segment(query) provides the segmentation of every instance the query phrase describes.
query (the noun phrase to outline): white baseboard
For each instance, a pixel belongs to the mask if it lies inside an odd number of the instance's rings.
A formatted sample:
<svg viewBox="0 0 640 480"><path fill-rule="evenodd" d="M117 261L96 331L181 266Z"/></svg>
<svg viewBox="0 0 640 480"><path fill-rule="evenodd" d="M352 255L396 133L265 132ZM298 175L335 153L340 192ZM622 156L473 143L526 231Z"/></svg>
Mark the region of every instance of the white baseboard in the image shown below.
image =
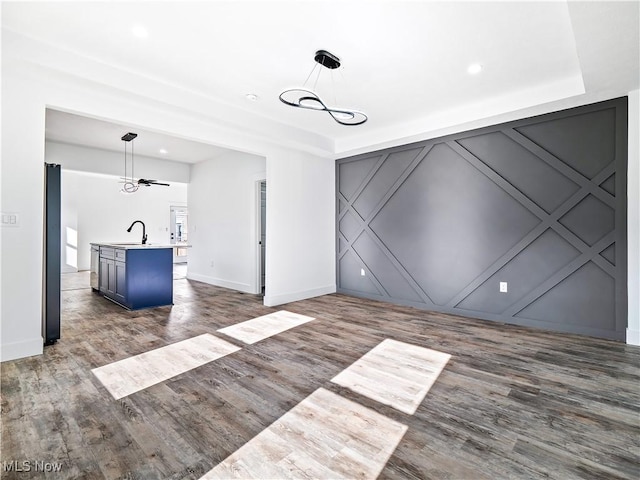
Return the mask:
<svg viewBox="0 0 640 480"><path fill-rule="evenodd" d="M4 362L37 355L41 355L43 352L43 337L38 337L33 339L1 345L0 350L0 361Z"/></svg>
<svg viewBox="0 0 640 480"><path fill-rule="evenodd" d="M234 290L240 291L245 293L256 294L253 290L251 285L244 283L236 282L208 276L195 273L187 273L187 279L198 281L212 285L227 288Z"/></svg>
<svg viewBox="0 0 640 480"><path fill-rule="evenodd" d="M627 328L626 333L626 342L627 344L640 346L640 330L632 330Z"/></svg>
<svg viewBox="0 0 640 480"><path fill-rule="evenodd" d="M275 295L266 294L263 302L265 306L275 306L297 301L315 297L330 294L336 292L336 284L331 285L314 289Z"/></svg>

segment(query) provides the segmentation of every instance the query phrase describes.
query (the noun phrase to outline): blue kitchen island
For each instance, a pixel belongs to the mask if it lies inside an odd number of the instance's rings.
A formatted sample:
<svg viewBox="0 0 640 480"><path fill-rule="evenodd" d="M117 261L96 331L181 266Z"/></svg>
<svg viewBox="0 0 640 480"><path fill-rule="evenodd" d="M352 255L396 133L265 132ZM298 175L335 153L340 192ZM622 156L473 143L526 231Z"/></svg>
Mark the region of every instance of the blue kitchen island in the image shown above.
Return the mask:
<svg viewBox="0 0 640 480"><path fill-rule="evenodd" d="M92 243L92 278L92 288L108 299L130 310L170 305L173 305L173 249L176 245L133 244L111 243Z"/></svg>

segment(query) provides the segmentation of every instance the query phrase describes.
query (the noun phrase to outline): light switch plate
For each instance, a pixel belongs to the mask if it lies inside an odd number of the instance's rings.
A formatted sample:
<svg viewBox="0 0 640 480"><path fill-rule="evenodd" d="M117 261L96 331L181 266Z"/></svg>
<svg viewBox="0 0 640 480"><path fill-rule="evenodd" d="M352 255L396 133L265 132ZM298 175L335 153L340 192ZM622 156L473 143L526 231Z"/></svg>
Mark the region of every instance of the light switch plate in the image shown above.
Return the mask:
<svg viewBox="0 0 640 480"><path fill-rule="evenodd" d="M18 213L8 212L2 212L0 215L2 227L20 227L20 217Z"/></svg>

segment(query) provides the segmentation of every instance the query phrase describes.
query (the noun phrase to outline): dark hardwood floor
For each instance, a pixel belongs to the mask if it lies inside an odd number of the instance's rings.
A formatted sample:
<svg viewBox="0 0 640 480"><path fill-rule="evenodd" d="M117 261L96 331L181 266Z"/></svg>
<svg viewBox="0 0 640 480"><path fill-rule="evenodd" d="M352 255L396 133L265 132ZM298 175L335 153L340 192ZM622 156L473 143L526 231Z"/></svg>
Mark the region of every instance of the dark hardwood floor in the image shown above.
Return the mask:
<svg viewBox="0 0 640 480"><path fill-rule="evenodd" d="M409 427L381 473L379 478L444 479L526 479L549 478L638 479L640 475L640 348L614 342L460 318L339 295L330 295L272 308L263 307L261 298L182 279L175 280L174 306L128 312L85 289L63 291L62 339L41 356L2 363L2 470L11 462L31 462L31 472L2 472L2 478L197 479L249 441L320 387L348 398ZM453 355L415 414L405 414L331 383L331 379L386 338L407 342ZM90 369L208 332L243 347L239 351L119 400L114 400ZM315 320L252 345L244 345L215 330L278 310L313 316ZM35 472L35 462L62 462L59 473Z"/></svg>

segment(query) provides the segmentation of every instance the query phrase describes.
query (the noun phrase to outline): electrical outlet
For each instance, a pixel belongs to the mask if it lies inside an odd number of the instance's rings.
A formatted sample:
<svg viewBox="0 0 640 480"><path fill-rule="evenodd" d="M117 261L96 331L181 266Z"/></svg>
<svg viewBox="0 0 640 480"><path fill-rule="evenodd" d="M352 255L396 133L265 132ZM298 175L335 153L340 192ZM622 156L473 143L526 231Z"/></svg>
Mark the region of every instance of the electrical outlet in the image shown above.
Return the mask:
<svg viewBox="0 0 640 480"><path fill-rule="evenodd" d="M365 270L361 268L360 273L361 276L365 276Z"/></svg>
<svg viewBox="0 0 640 480"><path fill-rule="evenodd" d="M500 282L499 287L499 291L502 293L507 293L508 291L508 283L506 282Z"/></svg>

